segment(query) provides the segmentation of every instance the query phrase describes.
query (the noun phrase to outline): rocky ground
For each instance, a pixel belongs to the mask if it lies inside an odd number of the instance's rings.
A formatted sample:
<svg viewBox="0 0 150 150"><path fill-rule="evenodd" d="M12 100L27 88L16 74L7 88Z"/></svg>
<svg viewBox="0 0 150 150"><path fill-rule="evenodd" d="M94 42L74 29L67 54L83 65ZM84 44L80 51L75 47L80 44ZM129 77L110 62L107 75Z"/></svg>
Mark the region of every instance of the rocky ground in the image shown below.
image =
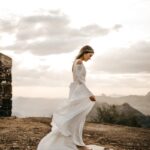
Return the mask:
<svg viewBox="0 0 150 150"><path fill-rule="evenodd" d="M86 122L84 127L83 136L84 142L87 144L92 144L104 146L107 148L113 148L113 150L150 150L150 129L137 128L117 125L99 124ZM22 118L12 117L9 117L5 118L0 118L0 150L36 150L36 147L42 137L46 135L47 133L51 131L51 128L50 123L51 119L49 118L38 117Z"/></svg>

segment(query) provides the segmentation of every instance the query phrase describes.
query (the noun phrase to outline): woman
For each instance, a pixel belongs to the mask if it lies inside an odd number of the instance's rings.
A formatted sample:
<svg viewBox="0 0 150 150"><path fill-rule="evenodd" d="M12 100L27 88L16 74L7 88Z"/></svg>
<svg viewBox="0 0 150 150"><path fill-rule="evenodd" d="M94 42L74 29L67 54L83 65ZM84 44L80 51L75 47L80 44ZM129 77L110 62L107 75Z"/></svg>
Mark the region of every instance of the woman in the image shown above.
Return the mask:
<svg viewBox="0 0 150 150"><path fill-rule="evenodd" d="M37 150L86 150L91 150L91 149L87 147L82 138L83 129L87 114L88 114L94 105L96 100L94 95L93 94L87 87L85 83L86 70L84 66L83 61L87 61L93 56L94 52L93 48L87 45L80 49L79 53L75 59L72 66L73 80L73 82L71 82L69 87L70 89L69 93L69 97L67 101L64 106L59 107L53 114L52 120L51 123L52 127L51 132L46 135L40 142L37 148Z"/></svg>

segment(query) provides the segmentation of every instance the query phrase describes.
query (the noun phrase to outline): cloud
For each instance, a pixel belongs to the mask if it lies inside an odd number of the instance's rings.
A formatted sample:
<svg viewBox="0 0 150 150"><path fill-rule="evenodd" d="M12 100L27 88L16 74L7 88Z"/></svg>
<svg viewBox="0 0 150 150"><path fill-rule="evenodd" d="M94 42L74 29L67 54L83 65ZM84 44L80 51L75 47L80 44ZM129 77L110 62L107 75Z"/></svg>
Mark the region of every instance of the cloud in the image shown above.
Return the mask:
<svg viewBox="0 0 150 150"><path fill-rule="evenodd" d="M62 77L62 73L56 72L52 70L53 71L49 71L45 69L44 70L41 66L40 70L34 69L23 69L15 67L12 76L13 74L13 85L16 86L44 86L57 87L66 86L64 85L69 84L69 82L71 79L71 71L69 72L65 70L64 72L63 70L63 75ZM65 80L64 78L65 76Z"/></svg>
<svg viewBox="0 0 150 150"><path fill-rule="evenodd" d="M150 54L150 42L146 41L141 41L132 45L128 48L125 48L113 49L107 53L103 55L97 57L94 63L93 62L93 66L91 69L99 71L102 71L112 73L140 73L144 72L146 73L150 73L150 60L149 62Z"/></svg>
<svg viewBox="0 0 150 150"><path fill-rule="evenodd" d="M54 65L55 61L52 64L51 62L47 63L46 64L47 59L51 59L52 57L47 58L45 57L37 57L35 56L30 54L31 55L24 56L23 54L19 59L15 59L15 57L11 57L13 58L12 77L13 75L13 86L17 87L18 86L25 86L23 87L30 86L41 86L58 87L64 86L70 82L71 79L72 81L72 73L70 68L69 72L67 69L59 70L60 71L56 70L56 69ZM65 62L61 62L57 65L64 65L66 64ZM24 63L27 61L29 61L29 63L27 66ZM30 63L31 60L32 58L34 61ZM30 64L30 69L28 66ZM55 59L57 62L57 58ZM17 56L16 53L15 55ZM63 72L63 77L62 75ZM54 56L56 57L58 56ZM28 58L29 56L29 59Z"/></svg>
<svg viewBox="0 0 150 150"><path fill-rule="evenodd" d="M79 29L74 28L70 26L70 21L68 17L64 14L59 11L51 11L47 14L36 15L21 17L23 18L18 19L18 21L11 21L0 20L0 28L1 32L7 33L10 34L14 34L16 39L14 43L11 45L0 47L0 49L5 50L12 50L16 52L30 51L31 52L36 55L45 55L50 54L65 53L70 52L74 50L82 45L87 44L90 40L91 38L99 36L104 36L108 34L113 31L117 31L121 26L122 25L114 25L114 27L110 28L103 28L96 24L92 24L82 27Z"/></svg>
<svg viewBox="0 0 150 150"><path fill-rule="evenodd" d="M122 29L122 25L120 24L116 24L112 29L118 31L121 27Z"/></svg>
<svg viewBox="0 0 150 150"><path fill-rule="evenodd" d="M51 88L60 87L69 87L70 81L71 83L73 79L71 70L67 70L65 69L60 72L56 71L55 72L52 68L50 71L50 67L49 64L42 65L40 66L39 64L38 68L28 69L21 66L19 66L19 61L14 60L12 72L13 80L13 86L16 87L24 87L26 91L28 91L28 87L53 87ZM90 68L90 73L87 73L86 80L86 82L89 88L92 89L91 87L93 87L100 90L104 88L123 88L127 87L136 89L137 88L150 88L150 85L148 81L150 80L150 74L146 73L129 73L123 74L116 72L106 74L97 72L94 72L98 70L96 70L92 71L93 67ZM85 69L88 71L89 67Z"/></svg>
<svg viewBox="0 0 150 150"><path fill-rule="evenodd" d="M10 34L14 32L15 32L16 27L16 23L13 19L13 21L8 20L0 19L0 31L1 33L5 32Z"/></svg>

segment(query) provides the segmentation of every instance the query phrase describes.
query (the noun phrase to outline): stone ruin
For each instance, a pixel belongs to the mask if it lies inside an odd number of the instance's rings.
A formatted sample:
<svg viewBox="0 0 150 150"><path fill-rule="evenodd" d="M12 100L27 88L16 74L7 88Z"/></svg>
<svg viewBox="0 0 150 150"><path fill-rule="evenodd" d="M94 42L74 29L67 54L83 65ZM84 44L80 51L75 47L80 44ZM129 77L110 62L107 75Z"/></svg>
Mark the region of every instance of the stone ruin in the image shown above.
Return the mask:
<svg viewBox="0 0 150 150"><path fill-rule="evenodd" d="M12 84L11 86L12 78L11 70L12 66L12 59L9 57L1 53L0 54L0 117L4 117L11 116L12 110Z"/></svg>

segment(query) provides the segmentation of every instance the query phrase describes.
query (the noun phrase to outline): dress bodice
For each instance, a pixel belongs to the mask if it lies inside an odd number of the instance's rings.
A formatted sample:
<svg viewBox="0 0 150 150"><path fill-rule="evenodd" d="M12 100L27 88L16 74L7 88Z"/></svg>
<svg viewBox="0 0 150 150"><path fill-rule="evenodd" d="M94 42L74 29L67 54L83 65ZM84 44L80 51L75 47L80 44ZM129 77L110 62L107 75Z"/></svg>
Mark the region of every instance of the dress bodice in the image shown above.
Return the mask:
<svg viewBox="0 0 150 150"><path fill-rule="evenodd" d="M76 59L73 65L73 81L79 83L79 84L84 83L85 83L86 74L86 70L84 65L83 62L79 64L78 65L77 61Z"/></svg>
<svg viewBox="0 0 150 150"><path fill-rule="evenodd" d="M70 93L72 94L69 94L69 100L71 96L72 97L77 97L77 95L79 95L88 96L88 97L93 95L93 94L88 88L86 85L85 80L86 82L86 70L84 65L83 62L79 63L78 62L77 64L78 60L75 60L73 64L73 81L70 85L70 90L71 88ZM75 92L71 92L74 90L75 88ZM72 96L73 95L75 96Z"/></svg>

